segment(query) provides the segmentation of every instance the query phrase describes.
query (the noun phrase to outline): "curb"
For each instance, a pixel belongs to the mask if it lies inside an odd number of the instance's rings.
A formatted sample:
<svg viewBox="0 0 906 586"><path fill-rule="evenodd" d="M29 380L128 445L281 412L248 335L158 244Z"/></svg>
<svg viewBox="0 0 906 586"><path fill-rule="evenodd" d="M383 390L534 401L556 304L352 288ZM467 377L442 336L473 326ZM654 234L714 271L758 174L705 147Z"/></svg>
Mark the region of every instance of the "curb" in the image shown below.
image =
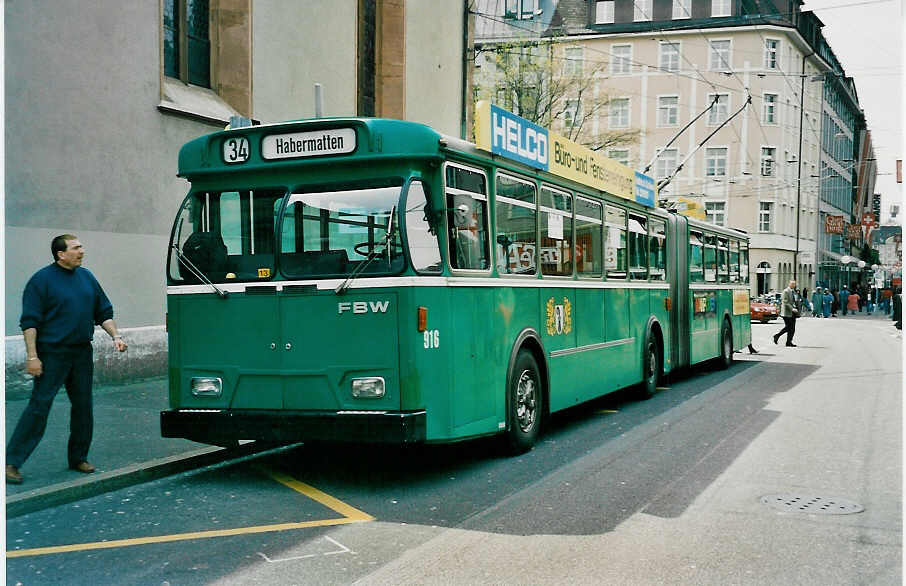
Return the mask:
<svg viewBox="0 0 906 586"><path fill-rule="evenodd" d="M249 442L234 448L209 447L125 467L107 472L92 474L80 479L39 488L6 497L6 518L9 519L60 505L69 503L206 466L260 455L270 452L274 453L298 447L301 443L275 447L273 444L257 445L257 442Z"/></svg>

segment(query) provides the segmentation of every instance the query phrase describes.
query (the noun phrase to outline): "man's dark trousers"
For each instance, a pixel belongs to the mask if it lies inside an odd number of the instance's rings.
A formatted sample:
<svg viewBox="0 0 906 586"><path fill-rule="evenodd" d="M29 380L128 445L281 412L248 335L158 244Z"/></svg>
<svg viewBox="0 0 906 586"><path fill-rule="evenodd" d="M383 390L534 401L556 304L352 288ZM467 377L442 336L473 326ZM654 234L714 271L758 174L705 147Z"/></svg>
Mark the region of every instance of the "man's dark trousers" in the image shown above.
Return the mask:
<svg viewBox="0 0 906 586"><path fill-rule="evenodd" d="M35 378L32 394L28 404L21 416L7 447L6 464L20 468L37 446L44 434L49 413L56 395L61 386L65 385L71 403L70 432L68 447L68 463L70 467L86 461L93 434L93 413L92 390L93 364L92 347L90 343L57 347L43 351L39 346L39 357L42 361L43 375Z"/></svg>
<svg viewBox="0 0 906 586"><path fill-rule="evenodd" d="M788 345L792 344L793 337L795 332L795 325L796 317L790 317L782 316L785 325L783 329L775 335L775 341L780 338L782 334L786 333L787 338L785 343Z"/></svg>

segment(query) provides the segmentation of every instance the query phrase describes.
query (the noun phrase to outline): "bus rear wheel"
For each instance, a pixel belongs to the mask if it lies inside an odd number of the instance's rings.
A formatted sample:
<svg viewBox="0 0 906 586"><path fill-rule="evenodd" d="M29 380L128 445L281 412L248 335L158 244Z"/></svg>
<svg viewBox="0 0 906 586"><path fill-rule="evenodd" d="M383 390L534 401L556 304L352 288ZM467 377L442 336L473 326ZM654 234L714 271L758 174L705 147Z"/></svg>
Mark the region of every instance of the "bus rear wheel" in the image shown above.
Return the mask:
<svg viewBox="0 0 906 586"><path fill-rule="evenodd" d="M508 397L507 448L510 453L519 454L530 450L539 436L543 411L543 391L539 369L533 355L530 351L523 349L518 352L507 388Z"/></svg>
<svg viewBox="0 0 906 586"><path fill-rule="evenodd" d="M733 361L732 333L728 323L724 321L721 331L720 346L720 352L719 365L722 369L726 369L730 367Z"/></svg>
<svg viewBox="0 0 906 586"><path fill-rule="evenodd" d="M657 343L653 336L650 336L646 344L643 360L643 381L638 387L636 394L640 399L646 399L650 398L655 394L660 373L660 356Z"/></svg>

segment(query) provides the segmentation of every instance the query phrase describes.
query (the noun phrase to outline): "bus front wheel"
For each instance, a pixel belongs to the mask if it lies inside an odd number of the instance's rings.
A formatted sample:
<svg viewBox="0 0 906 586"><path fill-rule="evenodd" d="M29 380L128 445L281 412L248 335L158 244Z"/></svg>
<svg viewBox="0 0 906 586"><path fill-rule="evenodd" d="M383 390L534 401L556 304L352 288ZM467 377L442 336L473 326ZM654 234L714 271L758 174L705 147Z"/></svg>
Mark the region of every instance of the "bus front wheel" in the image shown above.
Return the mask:
<svg viewBox="0 0 906 586"><path fill-rule="evenodd" d="M539 435L543 410L543 392L540 373L536 360L530 351L523 349L518 352L507 388L508 398L508 412L507 443L510 452L516 454L523 453L531 449Z"/></svg>

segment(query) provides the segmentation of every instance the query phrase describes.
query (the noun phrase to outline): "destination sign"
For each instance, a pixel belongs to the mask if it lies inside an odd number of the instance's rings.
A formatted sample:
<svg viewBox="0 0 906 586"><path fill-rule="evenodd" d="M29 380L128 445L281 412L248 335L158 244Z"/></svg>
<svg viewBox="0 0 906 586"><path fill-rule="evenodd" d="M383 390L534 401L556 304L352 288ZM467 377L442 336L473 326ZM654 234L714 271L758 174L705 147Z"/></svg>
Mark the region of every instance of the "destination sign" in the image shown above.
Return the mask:
<svg viewBox="0 0 906 586"><path fill-rule="evenodd" d="M653 179L603 155L502 109L486 101L480 101L476 104L475 125L475 141L478 148L577 182L650 207L657 207L657 192Z"/></svg>
<svg viewBox="0 0 906 586"><path fill-rule="evenodd" d="M326 155L347 154L356 150L356 137L355 130L351 128L344 128L265 136L262 141L262 157L269 160L278 159L300 158Z"/></svg>

